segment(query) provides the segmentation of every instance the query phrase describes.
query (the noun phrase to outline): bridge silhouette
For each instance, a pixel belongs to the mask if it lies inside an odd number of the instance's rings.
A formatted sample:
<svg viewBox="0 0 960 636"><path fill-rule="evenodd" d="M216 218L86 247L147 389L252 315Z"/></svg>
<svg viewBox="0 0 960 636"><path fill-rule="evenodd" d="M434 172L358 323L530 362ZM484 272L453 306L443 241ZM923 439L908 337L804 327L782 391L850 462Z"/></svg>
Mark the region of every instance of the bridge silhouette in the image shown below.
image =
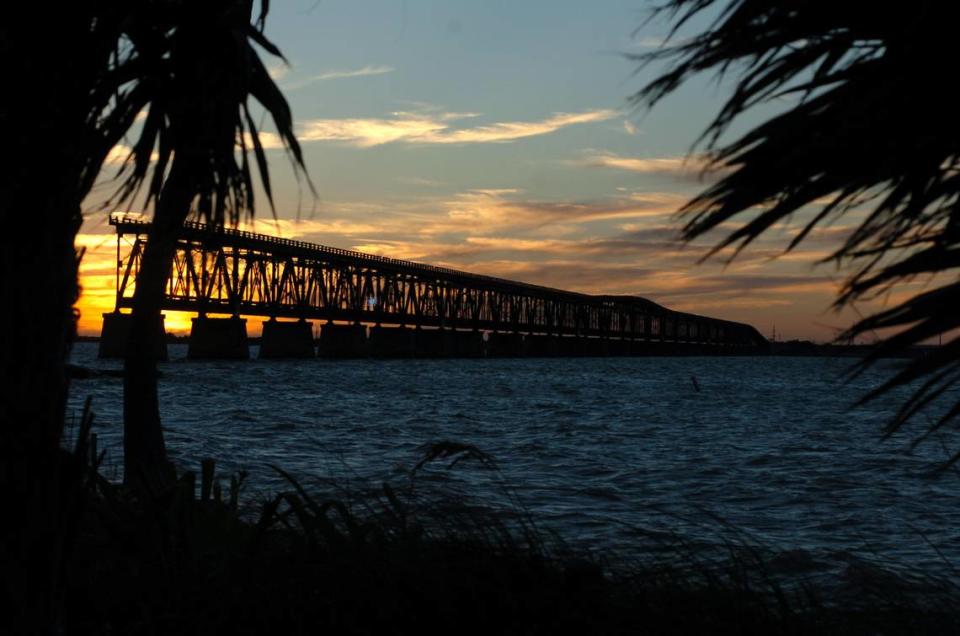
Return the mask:
<svg viewBox="0 0 960 636"><path fill-rule="evenodd" d="M311 320L324 320L316 354L335 357L375 356L379 357L730 354L756 353L766 347L767 341L752 325L674 311L642 297L584 294L272 236L187 222L180 232L162 306L164 310L194 312L189 349L190 357L247 358L246 316L265 316L260 357L307 357L315 354ZM122 355L130 316L120 310L132 307L134 288L151 223L128 215L111 215L110 222L117 231L117 279L115 312L105 314L100 351L104 357ZM134 240L128 254L121 254L122 238L129 234Z"/></svg>

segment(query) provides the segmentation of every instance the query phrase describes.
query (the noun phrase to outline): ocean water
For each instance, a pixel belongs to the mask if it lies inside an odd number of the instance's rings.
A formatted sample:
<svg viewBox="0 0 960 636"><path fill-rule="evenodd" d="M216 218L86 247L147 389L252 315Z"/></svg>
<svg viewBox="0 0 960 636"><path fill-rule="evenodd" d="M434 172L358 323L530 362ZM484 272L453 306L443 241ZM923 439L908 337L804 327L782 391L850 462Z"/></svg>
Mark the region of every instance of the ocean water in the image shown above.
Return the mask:
<svg viewBox="0 0 960 636"><path fill-rule="evenodd" d="M889 361L851 381L842 381L851 360L815 358L635 358L300 361L187 362L185 346L173 345L170 362L161 365L160 396L168 450L179 467L198 469L201 457L217 458L219 472L248 471L251 490L264 493L286 486L269 465L279 465L311 487L323 488L332 479L342 483L404 484L427 444L445 439L474 445L497 460L497 474L469 460L449 469L440 464L427 477L482 494L506 486L539 523L571 542L597 550L629 551L644 537L673 532L692 540L715 541L723 528L809 564L850 562L857 554L925 573L952 576L960 563L960 480L957 472L931 473L960 443L955 435L936 436L910 451L910 442L930 421L930 413L890 439L881 440L882 428L906 393L901 391L860 407L852 407L857 398L889 377L898 362ZM73 382L69 412L79 414L85 397L92 396L100 447L108 452L107 471L121 462L122 379L97 377ZM121 362L96 360L96 343L79 343L72 354L74 363L100 369L118 369ZM960 389L947 399L960 399Z"/></svg>

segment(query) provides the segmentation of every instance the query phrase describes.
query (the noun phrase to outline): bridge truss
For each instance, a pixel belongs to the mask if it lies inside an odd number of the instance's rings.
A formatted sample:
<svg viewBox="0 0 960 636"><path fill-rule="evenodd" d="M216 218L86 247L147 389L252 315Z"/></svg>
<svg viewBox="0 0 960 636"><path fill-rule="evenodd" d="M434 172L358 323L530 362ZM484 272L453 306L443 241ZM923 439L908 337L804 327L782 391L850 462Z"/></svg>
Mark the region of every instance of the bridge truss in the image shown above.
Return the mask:
<svg viewBox="0 0 960 636"><path fill-rule="evenodd" d="M246 315L328 320L363 324L429 327L498 332L704 343L735 346L760 346L767 341L750 325L674 311L641 297L581 294L423 264L232 229L217 229L188 221L179 236L162 308L206 314ZM128 216L111 216L118 235L116 308L132 307L134 289L151 223ZM119 243L124 235L135 236L129 253L121 256Z"/></svg>

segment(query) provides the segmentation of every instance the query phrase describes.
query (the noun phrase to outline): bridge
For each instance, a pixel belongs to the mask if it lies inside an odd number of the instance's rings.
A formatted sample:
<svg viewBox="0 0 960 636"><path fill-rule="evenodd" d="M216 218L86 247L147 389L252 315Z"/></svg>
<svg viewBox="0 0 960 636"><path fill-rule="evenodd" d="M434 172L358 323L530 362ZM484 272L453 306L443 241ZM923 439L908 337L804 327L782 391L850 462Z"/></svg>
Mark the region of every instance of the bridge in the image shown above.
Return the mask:
<svg viewBox="0 0 960 636"><path fill-rule="evenodd" d="M246 316L264 316L260 357L359 357L422 357L735 354L755 353L764 349L768 341L751 325L671 310L642 297L584 294L272 236L187 222L179 235L163 304L164 310L194 312L189 347L189 357L248 358ZM117 234L117 279L115 312L105 314L100 350L103 356L122 355L130 316L120 310L133 307L133 293L151 223L128 215L110 215ZM129 253L120 253L123 236L134 237ZM311 320L324 321L316 344Z"/></svg>

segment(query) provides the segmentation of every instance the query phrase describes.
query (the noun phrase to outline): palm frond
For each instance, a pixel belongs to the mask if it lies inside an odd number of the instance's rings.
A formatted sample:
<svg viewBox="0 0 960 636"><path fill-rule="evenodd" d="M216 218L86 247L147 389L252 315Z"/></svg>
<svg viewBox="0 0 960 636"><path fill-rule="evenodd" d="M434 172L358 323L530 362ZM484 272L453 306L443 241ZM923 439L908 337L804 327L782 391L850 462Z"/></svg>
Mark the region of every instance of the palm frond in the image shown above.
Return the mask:
<svg viewBox="0 0 960 636"><path fill-rule="evenodd" d="M250 24L252 3L241 0L221 0L200 5L188 2L167 4L165 12L132 11L127 34L132 47L122 66L140 73L114 73L115 82L123 82L114 110L149 110L128 158L120 171L120 186L109 204L117 206L134 202L144 190L144 206L156 205L174 156L189 157L192 167L195 213L205 221L215 225L238 222L243 216L254 216L256 206L249 153L253 153L263 188L274 216L275 210L262 134L250 112L249 99L257 101L271 115L279 138L293 165L297 177L304 179L315 195L295 133L292 115L288 104L267 71L253 44L282 59L279 49L268 40L262 30L268 3L263 3L256 25ZM128 130L130 126L112 125L109 130Z"/></svg>
<svg viewBox="0 0 960 636"><path fill-rule="evenodd" d="M635 104L650 108L698 73L711 71L732 80L733 91L698 141L724 176L681 208L682 236L689 241L737 221L706 257L733 247L734 256L774 226L813 211L785 250L795 249L817 227L866 209L859 223L828 259L853 269L836 302L837 308L868 299L922 275L954 280L960 261L960 125L950 106L948 82L939 65L952 55L950 25L955 23L957 10L950 4L924 0L909 7L853 1L841 3L734 0L722 6L714 0L669 0L654 11L671 19L674 44L633 58L644 64L667 63L667 68L632 97ZM959 327L960 286L947 282L856 323L839 337L847 340L878 329L894 330L854 372L884 356L899 353ZM940 373L957 367L960 339L954 338L948 345L909 365L866 399L931 376L937 381L921 386L888 427L890 432L944 393L943 383L957 380L956 373ZM733 122L757 105L784 99L794 100L784 110L731 141L725 138ZM678 40L678 31L710 13L716 14L708 27L690 39ZM957 407L947 410L946 420L957 415Z"/></svg>

